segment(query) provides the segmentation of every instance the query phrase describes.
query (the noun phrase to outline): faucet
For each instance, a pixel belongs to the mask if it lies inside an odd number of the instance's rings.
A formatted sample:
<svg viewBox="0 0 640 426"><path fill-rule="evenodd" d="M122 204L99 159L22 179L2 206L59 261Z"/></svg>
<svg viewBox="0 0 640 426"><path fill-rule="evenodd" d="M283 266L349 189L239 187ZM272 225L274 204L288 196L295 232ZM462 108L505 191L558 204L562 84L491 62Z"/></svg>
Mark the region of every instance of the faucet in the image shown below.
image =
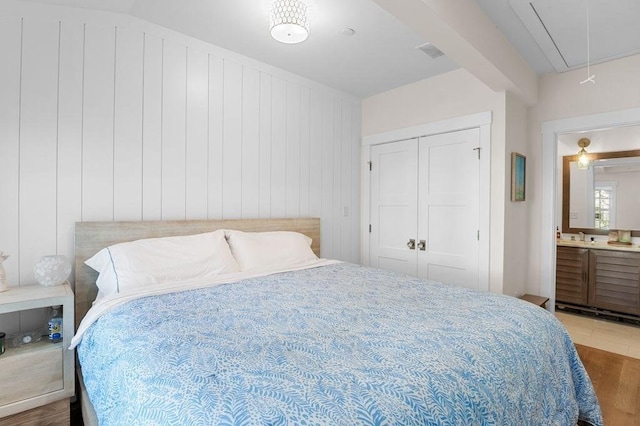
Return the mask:
<svg viewBox="0 0 640 426"><path fill-rule="evenodd" d="M583 232L579 232L579 240L584 242L585 240L585 234Z"/></svg>

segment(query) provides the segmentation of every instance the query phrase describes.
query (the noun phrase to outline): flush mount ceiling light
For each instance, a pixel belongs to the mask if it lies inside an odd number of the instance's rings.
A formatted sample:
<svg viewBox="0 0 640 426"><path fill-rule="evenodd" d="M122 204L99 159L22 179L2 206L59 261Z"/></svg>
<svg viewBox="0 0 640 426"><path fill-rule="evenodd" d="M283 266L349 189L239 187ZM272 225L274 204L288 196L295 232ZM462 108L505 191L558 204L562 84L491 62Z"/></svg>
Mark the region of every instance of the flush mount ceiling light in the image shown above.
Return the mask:
<svg viewBox="0 0 640 426"><path fill-rule="evenodd" d="M590 145L590 139L586 138L581 138L578 142L578 146L582 149L578 153L578 163L577 165L579 170L585 170L589 168L590 162L588 152L584 149Z"/></svg>
<svg viewBox="0 0 640 426"><path fill-rule="evenodd" d="M308 6L306 2L302 0L274 0L271 7L270 25L272 37L278 41L288 44L292 44L299 43L307 39L309 33Z"/></svg>

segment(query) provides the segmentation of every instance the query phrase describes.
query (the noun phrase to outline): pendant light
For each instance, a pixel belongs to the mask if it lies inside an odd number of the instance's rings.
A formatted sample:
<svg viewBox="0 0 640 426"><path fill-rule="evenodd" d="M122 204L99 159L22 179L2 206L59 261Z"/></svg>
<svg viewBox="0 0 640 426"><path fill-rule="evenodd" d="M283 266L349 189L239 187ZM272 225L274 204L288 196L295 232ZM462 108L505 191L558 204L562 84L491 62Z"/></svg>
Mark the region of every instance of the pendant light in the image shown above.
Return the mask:
<svg viewBox="0 0 640 426"><path fill-rule="evenodd" d="M582 149L578 153L578 158L577 167L581 170L585 170L589 168L590 164L590 160L588 152L584 149L590 145L590 140L587 138L581 138L578 142L578 146Z"/></svg>

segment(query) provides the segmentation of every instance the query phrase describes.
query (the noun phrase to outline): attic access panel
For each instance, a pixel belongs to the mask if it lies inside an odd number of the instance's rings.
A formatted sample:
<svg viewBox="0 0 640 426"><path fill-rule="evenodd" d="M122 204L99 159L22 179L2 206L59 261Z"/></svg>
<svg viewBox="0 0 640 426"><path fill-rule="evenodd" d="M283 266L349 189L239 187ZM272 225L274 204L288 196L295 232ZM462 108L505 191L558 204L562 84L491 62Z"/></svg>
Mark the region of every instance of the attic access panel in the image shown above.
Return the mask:
<svg viewBox="0 0 640 426"><path fill-rule="evenodd" d="M640 0L510 0L509 3L557 72L561 72L583 67L587 65L587 1L589 5L590 49L590 60L592 64L640 53Z"/></svg>

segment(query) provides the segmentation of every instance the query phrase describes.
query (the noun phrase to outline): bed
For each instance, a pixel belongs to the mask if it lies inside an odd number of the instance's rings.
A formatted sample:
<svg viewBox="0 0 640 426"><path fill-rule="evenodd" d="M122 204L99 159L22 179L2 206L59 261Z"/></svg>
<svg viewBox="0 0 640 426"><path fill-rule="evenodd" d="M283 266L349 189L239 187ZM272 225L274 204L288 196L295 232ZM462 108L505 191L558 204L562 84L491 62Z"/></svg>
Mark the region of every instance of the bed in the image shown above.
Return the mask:
<svg viewBox="0 0 640 426"><path fill-rule="evenodd" d="M310 237L312 253L319 254L319 219L273 220L79 223L76 227L76 299L78 356L85 424L425 424L442 425L473 424L502 425L513 424L602 425L602 417L594 390L565 329L550 313L534 305L506 296L489 294L341 262L318 260L283 268L252 269L234 234L225 234L243 271L235 275L174 283L151 289L124 291L103 298L91 308L97 294L96 273L84 263L108 246L152 237L190 235L225 229L241 231L293 231Z"/></svg>

